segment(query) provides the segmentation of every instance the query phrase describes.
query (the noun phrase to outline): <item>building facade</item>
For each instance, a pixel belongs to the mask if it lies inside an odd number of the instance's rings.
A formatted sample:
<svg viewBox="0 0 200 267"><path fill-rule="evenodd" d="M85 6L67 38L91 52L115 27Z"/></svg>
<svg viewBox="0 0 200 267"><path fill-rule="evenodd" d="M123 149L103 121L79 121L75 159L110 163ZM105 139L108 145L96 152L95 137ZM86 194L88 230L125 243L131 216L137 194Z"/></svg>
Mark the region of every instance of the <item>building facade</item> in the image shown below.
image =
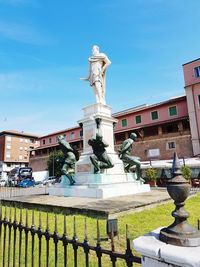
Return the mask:
<svg viewBox="0 0 200 267"><path fill-rule="evenodd" d="M25 167L29 165L29 158L30 150L35 149L39 144L38 136L33 135L15 131L2 131L4 132L0 132L0 178L5 179L6 179L8 174L13 168L18 167Z"/></svg>
<svg viewBox="0 0 200 267"><path fill-rule="evenodd" d="M184 64L183 66L185 85L185 89L187 98L188 112L190 124L193 151L194 155L199 155L200 153L200 59L198 59Z"/></svg>
<svg viewBox="0 0 200 267"><path fill-rule="evenodd" d="M171 159L175 150L179 155L181 157L193 157L190 127L187 106L186 96L180 96L163 102L152 105L146 105L126 110L113 114L114 118L118 119L118 123L114 127L114 134L115 150L117 151L124 140L128 138L131 132L136 132L138 137L132 152L135 155L140 157L142 161L154 159ZM72 128L46 135L39 138L40 146L31 152L30 160L30 164L34 171L43 171L47 169L47 160L51 152L59 149L57 136L62 134L71 145L77 147L81 153L83 146L81 126Z"/></svg>

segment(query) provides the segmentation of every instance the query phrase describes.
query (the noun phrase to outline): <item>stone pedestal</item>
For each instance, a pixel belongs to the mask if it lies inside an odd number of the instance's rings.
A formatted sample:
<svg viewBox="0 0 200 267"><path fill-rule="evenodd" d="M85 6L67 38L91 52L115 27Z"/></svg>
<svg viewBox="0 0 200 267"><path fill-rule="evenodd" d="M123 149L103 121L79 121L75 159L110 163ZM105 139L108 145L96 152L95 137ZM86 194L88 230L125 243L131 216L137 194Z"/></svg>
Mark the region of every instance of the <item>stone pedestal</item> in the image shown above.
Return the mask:
<svg viewBox="0 0 200 267"><path fill-rule="evenodd" d="M79 197L85 197L103 199L120 196L131 195L138 193L149 192L150 188L148 184L143 184L142 182L135 179L135 174L131 173L118 175L113 174L109 174L103 173L105 174L83 174L75 177L76 182L72 187L67 180L64 184L58 184L53 187L49 188L49 194L52 195L62 196Z"/></svg>
<svg viewBox="0 0 200 267"><path fill-rule="evenodd" d="M83 130L83 152L80 157L79 161L76 163L76 167L75 171L76 175L80 175L84 173L93 173L93 166L90 160L90 156L93 154L92 147L88 145L88 140L96 137L96 133L100 133L105 141L109 145L106 149L107 153L111 158L115 166L111 169L106 170L106 173L119 174L124 173L122 161L120 161L117 154L114 150L114 142L113 138L114 138L113 124L118 121L111 116L111 109L109 106L98 103L83 108L84 118L77 123L82 124ZM99 129L97 129L96 119L100 119Z"/></svg>
<svg viewBox="0 0 200 267"><path fill-rule="evenodd" d="M127 174L124 171L123 163L119 158L117 154L114 150L114 139L113 125L118 121L111 116L111 109L109 106L98 103L88 106L83 109L84 113L84 118L77 122L83 126L83 151L78 162L76 163L74 179L76 183L72 186L67 185L68 181L66 179L56 186L49 188L49 195L58 195L76 197L87 197L103 199L113 197L128 195L150 191L150 186L145 184L141 181L136 180L135 174L131 173ZM96 133L100 133L103 137L103 140L109 145L106 149L107 153L112 160L114 167L109 169L105 169L99 174L94 174L94 169L89 157L93 154L92 147L88 145L88 140L96 137ZM97 118L100 122L97 128Z"/></svg>
<svg viewBox="0 0 200 267"><path fill-rule="evenodd" d="M160 230L164 227L162 227L155 230L144 236L138 238L133 241L133 246L136 251L141 253L142 257L142 266L145 267L200 267L200 247L183 247L171 245L165 243L159 240L159 236Z"/></svg>

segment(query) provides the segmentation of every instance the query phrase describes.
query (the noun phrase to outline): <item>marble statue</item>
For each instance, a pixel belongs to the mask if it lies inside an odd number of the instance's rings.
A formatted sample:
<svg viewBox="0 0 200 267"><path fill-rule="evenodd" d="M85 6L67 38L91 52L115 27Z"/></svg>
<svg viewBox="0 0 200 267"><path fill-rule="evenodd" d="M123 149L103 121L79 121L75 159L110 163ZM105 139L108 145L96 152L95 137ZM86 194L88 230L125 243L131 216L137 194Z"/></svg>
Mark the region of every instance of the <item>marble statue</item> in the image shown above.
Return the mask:
<svg viewBox="0 0 200 267"><path fill-rule="evenodd" d="M88 140L88 144L92 147L94 155L90 156L90 159L94 167L94 172L95 174L100 173L101 168L102 169L106 169L114 167L114 166L110 157L108 156L105 148L108 147L108 144L103 140L102 135L101 135L97 133L96 135L96 139L93 138Z"/></svg>
<svg viewBox="0 0 200 267"><path fill-rule="evenodd" d="M124 168L126 172L130 172L131 167L135 166L136 168L136 172L137 180L140 180L141 176L141 167L140 158L132 156L131 155L132 148L135 140L136 140L137 136L135 133L131 133L130 137L123 142L120 148L119 152L119 156L121 160L122 160L124 164Z"/></svg>
<svg viewBox="0 0 200 267"><path fill-rule="evenodd" d="M100 53L98 45L94 45L92 49L92 55L89 59L90 68L89 69L89 76L86 78L82 78L82 79L90 82L90 85L93 89L97 103L106 104L105 98L106 88L105 76L107 67L112 63L104 53Z"/></svg>
<svg viewBox="0 0 200 267"><path fill-rule="evenodd" d="M64 162L62 168L62 174L69 179L70 183L70 185L73 185L75 182L73 178L75 167L76 157L74 149L70 146L70 144L66 141L64 136L63 135L59 135L61 136L58 136L58 142L61 149L64 155Z"/></svg>

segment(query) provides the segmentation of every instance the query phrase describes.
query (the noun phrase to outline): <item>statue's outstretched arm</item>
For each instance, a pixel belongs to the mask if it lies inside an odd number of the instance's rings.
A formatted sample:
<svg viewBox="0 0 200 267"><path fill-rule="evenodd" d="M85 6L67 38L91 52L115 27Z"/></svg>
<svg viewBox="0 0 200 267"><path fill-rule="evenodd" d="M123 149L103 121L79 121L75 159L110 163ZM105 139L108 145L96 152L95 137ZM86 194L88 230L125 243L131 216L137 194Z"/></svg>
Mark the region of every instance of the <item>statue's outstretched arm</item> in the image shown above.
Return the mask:
<svg viewBox="0 0 200 267"><path fill-rule="evenodd" d="M87 77L80 78L80 80L89 81L90 77L91 69L91 65L89 63L89 73Z"/></svg>
<svg viewBox="0 0 200 267"><path fill-rule="evenodd" d="M103 141L102 140L104 147L108 147L109 145L107 142Z"/></svg>

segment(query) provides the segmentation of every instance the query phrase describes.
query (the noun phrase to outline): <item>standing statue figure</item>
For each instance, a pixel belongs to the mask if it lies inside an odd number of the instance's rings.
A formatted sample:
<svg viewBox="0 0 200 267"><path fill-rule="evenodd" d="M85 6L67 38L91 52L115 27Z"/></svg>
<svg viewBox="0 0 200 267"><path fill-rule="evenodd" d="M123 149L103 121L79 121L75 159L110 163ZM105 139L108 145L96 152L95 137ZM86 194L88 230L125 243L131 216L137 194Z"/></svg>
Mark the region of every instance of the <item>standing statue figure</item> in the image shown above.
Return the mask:
<svg viewBox="0 0 200 267"><path fill-rule="evenodd" d="M119 151L119 156L122 161L123 161L125 170L126 172L130 172L130 168L134 166L136 166L136 170L137 180L140 180L141 176L141 167L140 158L132 156L131 155L132 147L134 143L135 139L136 141L137 136L135 133L131 133L130 138L127 139L123 142Z"/></svg>
<svg viewBox="0 0 200 267"><path fill-rule="evenodd" d="M90 68L89 69L89 76L86 78L81 78L90 82L90 86L92 86L96 99L96 101L97 103L106 104L105 97L106 88L105 77L107 67L112 63L104 53L100 53L99 48L97 45L94 45L92 49L92 55L89 59Z"/></svg>
<svg viewBox="0 0 200 267"><path fill-rule="evenodd" d="M114 166L110 157L108 156L105 148L109 146L108 145L103 139L101 135L97 133L96 135L96 139L93 138L88 140L88 144L92 147L94 155L90 156L90 159L92 163L94 166L94 172L95 174L100 173L101 168L102 169L106 169L114 167Z"/></svg>
<svg viewBox="0 0 200 267"><path fill-rule="evenodd" d="M70 144L66 141L64 136L63 135L59 135L61 136L58 136L58 142L62 151L64 155L64 162L62 168L62 174L68 178L70 182L70 185L73 185L75 182L73 178L75 167L76 158L74 149L70 146Z"/></svg>

